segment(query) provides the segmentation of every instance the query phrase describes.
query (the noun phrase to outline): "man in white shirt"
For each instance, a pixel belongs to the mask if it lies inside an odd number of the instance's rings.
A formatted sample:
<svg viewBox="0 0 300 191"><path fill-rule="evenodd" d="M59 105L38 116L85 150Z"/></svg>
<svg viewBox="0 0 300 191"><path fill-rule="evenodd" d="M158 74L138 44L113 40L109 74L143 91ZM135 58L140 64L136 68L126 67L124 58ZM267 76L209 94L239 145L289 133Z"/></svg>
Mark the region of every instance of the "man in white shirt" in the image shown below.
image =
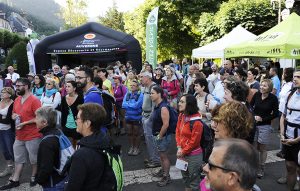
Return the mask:
<svg viewBox="0 0 300 191"><path fill-rule="evenodd" d="M13 66L9 66L7 70L8 70L8 73L6 79L11 79L13 84L14 84L14 88L15 88L15 84L17 79L21 77L20 76L19 74L14 72L14 70Z"/></svg>

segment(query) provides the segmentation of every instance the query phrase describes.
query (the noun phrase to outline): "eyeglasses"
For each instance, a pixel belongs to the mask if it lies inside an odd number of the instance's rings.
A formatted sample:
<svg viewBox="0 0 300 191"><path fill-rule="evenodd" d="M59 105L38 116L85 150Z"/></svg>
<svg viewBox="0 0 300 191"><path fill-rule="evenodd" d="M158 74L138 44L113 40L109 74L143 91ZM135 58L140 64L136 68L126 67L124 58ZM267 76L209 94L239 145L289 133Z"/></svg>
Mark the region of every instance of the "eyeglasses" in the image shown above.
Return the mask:
<svg viewBox="0 0 300 191"><path fill-rule="evenodd" d="M26 85L16 85L16 88L18 88Z"/></svg>
<svg viewBox="0 0 300 191"><path fill-rule="evenodd" d="M84 77L77 76L74 78L80 80L86 78L88 77Z"/></svg>
<svg viewBox="0 0 300 191"><path fill-rule="evenodd" d="M51 83L46 83L46 85L54 85Z"/></svg>
<svg viewBox="0 0 300 191"><path fill-rule="evenodd" d="M209 169L209 170L213 170L213 168L218 168L224 171L231 172L236 172L236 170L229 169L221 166L219 166L215 164L214 164L209 160L207 164Z"/></svg>

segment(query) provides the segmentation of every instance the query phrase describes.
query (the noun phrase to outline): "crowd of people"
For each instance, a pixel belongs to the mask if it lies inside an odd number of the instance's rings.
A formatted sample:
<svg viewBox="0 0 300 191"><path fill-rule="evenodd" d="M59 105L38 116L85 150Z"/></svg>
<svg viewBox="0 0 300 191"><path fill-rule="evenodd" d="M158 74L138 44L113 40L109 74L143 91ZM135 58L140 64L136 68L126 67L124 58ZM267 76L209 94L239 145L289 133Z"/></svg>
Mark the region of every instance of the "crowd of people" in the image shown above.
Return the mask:
<svg viewBox="0 0 300 191"><path fill-rule="evenodd" d="M123 152L133 157L140 154L142 137L145 141L148 158L144 160L145 168L162 167L152 176L160 178L156 185L163 187L171 183L170 170L170 156L168 152L171 147L177 147L177 160L187 163L187 169L181 169L185 190L234 190L260 190L255 184L257 178L263 178L265 174L265 165L267 157L267 147L271 140L271 131L279 129L281 150L278 156L285 158L287 174L279 182L286 183L289 191L294 190L299 171L300 125L300 71L296 71L292 68L285 68L281 77L278 64L270 62L267 68L257 66L247 69L236 61L225 60L221 69L211 61L200 64L192 64L185 58L180 64L176 59L167 64L159 64L155 69L146 61L140 73L132 67L131 60L124 64L118 61L103 68L96 66L90 68L84 65L71 69L66 65L61 67L56 65L40 74L29 73L26 77L20 77L11 65L7 69L9 73L0 72L0 88L1 92L0 111L0 147L8 166L0 173L0 177L10 176L6 185L1 186L0 191L18 187L23 167L28 158L32 168L30 186L41 185L44 190L118 190L123 189L107 162L107 157L98 152L108 150L114 146L112 137L123 135L128 137L129 151ZM61 162L60 139L55 138L65 134L75 151L68 161L63 171L57 170ZM176 145L172 145L172 139L175 132ZM275 128L276 118L280 124Z"/></svg>

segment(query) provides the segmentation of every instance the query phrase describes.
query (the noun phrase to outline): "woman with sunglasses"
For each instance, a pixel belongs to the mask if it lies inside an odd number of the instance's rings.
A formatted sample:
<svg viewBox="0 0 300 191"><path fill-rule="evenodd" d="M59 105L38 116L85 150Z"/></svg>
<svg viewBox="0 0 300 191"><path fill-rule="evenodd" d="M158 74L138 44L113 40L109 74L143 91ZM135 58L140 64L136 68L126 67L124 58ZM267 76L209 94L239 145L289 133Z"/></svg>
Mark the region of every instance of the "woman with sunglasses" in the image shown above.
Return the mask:
<svg viewBox="0 0 300 191"><path fill-rule="evenodd" d="M77 85L75 81L67 81L65 84L65 88L67 95L62 98L61 107L61 124L63 132L70 140L72 142L74 149L76 146L77 142L81 137L81 136L76 130L76 122L75 122L78 111L77 106L83 104L84 102L83 95L77 93Z"/></svg>
<svg viewBox="0 0 300 191"><path fill-rule="evenodd" d="M45 91L45 80L44 76L43 76L39 74L38 74L34 76L34 82L32 90L33 95L37 97L39 99L41 99L42 96Z"/></svg>
<svg viewBox="0 0 300 191"><path fill-rule="evenodd" d="M13 173L13 167L14 159L13 146L15 138L14 128L14 121L12 120L13 102L12 98L14 95L14 91L12 88L8 87L4 87L1 92L0 111L0 144L1 150L6 161L6 166L5 170L0 173L0 177L4 177Z"/></svg>
<svg viewBox="0 0 300 191"><path fill-rule="evenodd" d="M176 130L176 142L178 150L177 153L177 158L188 162L188 166L186 171L181 171L181 172L185 186L185 191L197 190L198 186L200 182L200 173L198 173L199 168L202 164L203 158L203 150L200 146L201 137L203 132L203 125L200 121L201 117L198 111L197 101L195 97L189 94L187 95L183 95L180 100L178 106L180 114L178 120Z"/></svg>

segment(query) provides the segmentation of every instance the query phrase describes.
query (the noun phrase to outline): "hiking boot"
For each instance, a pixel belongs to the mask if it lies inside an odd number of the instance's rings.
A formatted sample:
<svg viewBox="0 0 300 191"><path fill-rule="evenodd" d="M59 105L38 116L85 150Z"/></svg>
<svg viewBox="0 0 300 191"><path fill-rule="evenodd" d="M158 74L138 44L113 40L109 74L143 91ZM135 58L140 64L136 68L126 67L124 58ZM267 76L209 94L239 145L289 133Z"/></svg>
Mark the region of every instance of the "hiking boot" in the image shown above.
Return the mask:
<svg viewBox="0 0 300 191"><path fill-rule="evenodd" d="M134 148L136 149L133 149L132 155L135 156L139 155L140 153L140 149L138 148Z"/></svg>
<svg viewBox="0 0 300 191"><path fill-rule="evenodd" d="M131 146L128 152L129 157L130 156L133 155L134 148L132 147Z"/></svg>
<svg viewBox="0 0 300 191"><path fill-rule="evenodd" d="M162 187L166 186L171 183L170 175L166 176L163 176L159 182L158 181L157 186Z"/></svg>
<svg viewBox="0 0 300 191"><path fill-rule="evenodd" d="M0 189L1 190L5 190L17 187L21 186L20 185L19 181L17 181L9 180L6 185L1 186Z"/></svg>
<svg viewBox="0 0 300 191"><path fill-rule="evenodd" d="M32 176L30 182L30 187L35 187L33 186L37 185L37 183L35 179L35 176Z"/></svg>
<svg viewBox="0 0 300 191"><path fill-rule="evenodd" d="M163 176L163 169L162 168L157 172L152 174L154 176L152 177L162 178Z"/></svg>
<svg viewBox="0 0 300 191"><path fill-rule="evenodd" d="M261 179L262 177L263 179L264 173L264 169L259 169L258 173L257 174L257 178Z"/></svg>
<svg viewBox="0 0 300 191"><path fill-rule="evenodd" d="M158 161L158 163L152 162L148 162L150 163L146 163L145 166L147 168L152 168L161 167L161 165Z"/></svg>
<svg viewBox="0 0 300 191"><path fill-rule="evenodd" d="M287 181L286 177L280 177L277 181L278 184L286 184L287 182Z"/></svg>
<svg viewBox="0 0 300 191"><path fill-rule="evenodd" d="M7 166L5 170L0 173L0 177L4 177L12 174L13 172L13 166Z"/></svg>

